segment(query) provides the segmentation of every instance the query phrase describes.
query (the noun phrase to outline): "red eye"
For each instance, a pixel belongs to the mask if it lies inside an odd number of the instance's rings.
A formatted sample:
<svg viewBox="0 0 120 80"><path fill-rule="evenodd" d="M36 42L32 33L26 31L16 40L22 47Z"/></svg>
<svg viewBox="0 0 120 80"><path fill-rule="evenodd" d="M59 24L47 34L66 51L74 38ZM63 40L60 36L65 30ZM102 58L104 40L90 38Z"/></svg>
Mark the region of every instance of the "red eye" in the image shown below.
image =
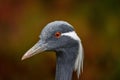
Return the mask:
<svg viewBox="0 0 120 80"><path fill-rule="evenodd" d="M55 35L56 38L60 38L61 34L61 32L56 32Z"/></svg>

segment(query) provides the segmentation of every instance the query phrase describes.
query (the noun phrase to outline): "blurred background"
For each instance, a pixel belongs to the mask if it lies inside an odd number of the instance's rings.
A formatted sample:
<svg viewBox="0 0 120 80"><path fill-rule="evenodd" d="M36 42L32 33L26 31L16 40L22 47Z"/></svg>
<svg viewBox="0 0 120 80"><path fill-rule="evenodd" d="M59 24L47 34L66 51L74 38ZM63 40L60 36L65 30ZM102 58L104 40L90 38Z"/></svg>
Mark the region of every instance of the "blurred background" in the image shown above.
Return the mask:
<svg viewBox="0 0 120 80"><path fill-rule="evenodd" d="M63 20L67 21L75 27L76 31L81 38L84 48L84 57L85 55L84 64L84 70L79 80L120 80L120 0L0 0L0 80L54 80L55 74L55 63L56 59L55 54L54 52L45 52L42 54L36 55L31 58L21 62L21 58L24 53L30 48L39 40L38 35L39 37L40 32L46 24L52 21L57 20ZM73 80L77 80L76 75L74 72L73 77L74 75Z"/></svg>

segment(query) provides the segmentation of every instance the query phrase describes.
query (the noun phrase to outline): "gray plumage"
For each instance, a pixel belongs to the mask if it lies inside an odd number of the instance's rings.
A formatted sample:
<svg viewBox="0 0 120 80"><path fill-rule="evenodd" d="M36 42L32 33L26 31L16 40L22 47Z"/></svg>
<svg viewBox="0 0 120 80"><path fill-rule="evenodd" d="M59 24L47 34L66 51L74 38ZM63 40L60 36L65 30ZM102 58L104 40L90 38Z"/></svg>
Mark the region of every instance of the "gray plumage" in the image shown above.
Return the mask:
<svg viewBox="0 0 120 80"><path fill-rule="evenodd" d="M31 49L26 52L26 54L21 58L24 59L28 58L30 57L41 52L46 51L55 51L56 53L57 60L56 63L56 80L71 80L72 78L72 74L73 70L76 70L77 72L78 78L79 76L81 67L82 69L83 67L83 51L81 41L80 39L75 32L73 26L68 23L64 21L56 21L52 22L45 26L45 27L42 31L40 36L38 37L40 37L40 41L37 42ZM58 36L60 37L56 37L55 35L58 31L59 32Z"/></svg>

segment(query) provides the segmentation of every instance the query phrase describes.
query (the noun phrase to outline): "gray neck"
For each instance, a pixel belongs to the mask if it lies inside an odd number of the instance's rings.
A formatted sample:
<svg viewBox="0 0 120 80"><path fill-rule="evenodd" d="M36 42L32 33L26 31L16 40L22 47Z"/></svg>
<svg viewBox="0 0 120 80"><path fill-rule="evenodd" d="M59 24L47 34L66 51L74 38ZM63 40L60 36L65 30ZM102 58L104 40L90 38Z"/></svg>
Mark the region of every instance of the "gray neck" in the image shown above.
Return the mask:
<svg viewBox="0 0 120 80"><path fill-rule="evenodd" d="M78 46L75 47L63 49L59 51L57 51L56 56L57 54L57 58L56 71L56 80L71 80L72 78L72 74L74 67L75 62L78 52Z"/></svg>

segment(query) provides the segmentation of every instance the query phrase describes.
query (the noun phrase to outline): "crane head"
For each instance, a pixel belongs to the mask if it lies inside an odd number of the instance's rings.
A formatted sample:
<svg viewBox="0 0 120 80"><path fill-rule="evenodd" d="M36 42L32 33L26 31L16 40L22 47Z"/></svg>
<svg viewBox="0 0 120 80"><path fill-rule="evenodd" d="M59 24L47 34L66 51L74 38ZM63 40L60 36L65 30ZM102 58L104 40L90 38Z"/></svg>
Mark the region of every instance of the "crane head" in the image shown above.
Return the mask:
<svg viewBox="0 0 120 80"><path fill-rule="evenodd" d="M52 22L46 25L42 31L41 32L40 37L39 35L40 40L31 48L23 55L22 60L29 58L34 55L40 53L44 51L50 51L48 50L55 51L61 51L63 49L73 47L77 45L78 43L79 45L79 49L77 55L78 53L78 55L75 62L75 70L79 70L78 73L79 76L80 72L80 68L82 67L83 63L83 52L80 38L79 38L74 30L73 26L68 23L64 21L56 21Z"/></svg>

